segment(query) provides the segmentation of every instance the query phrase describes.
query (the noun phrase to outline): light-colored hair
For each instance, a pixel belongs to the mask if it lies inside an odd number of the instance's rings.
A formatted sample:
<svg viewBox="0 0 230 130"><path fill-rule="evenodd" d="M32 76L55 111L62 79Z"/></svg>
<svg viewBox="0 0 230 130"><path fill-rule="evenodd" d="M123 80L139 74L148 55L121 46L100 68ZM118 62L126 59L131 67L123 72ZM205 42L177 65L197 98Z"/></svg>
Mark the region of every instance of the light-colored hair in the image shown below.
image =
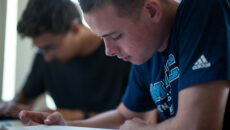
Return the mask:
<svg viewBox="0 0 230 130"><path fill-rule="evenodd" d="M88 13L96 9L101 8L106 4L109 4L107 3L114 5L117 11L117 15L120 17L131 17L133 19L139 19L140 13L141 10L145 2L145 0L79 0L80 6L84 13Z"/></svg>

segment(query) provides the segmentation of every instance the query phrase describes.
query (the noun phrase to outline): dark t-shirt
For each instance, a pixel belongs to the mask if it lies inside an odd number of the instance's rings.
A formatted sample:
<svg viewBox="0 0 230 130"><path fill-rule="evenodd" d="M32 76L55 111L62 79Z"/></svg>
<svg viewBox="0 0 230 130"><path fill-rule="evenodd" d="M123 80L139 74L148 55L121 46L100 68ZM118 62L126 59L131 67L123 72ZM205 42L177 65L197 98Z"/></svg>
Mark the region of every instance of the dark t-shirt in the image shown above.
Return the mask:
<svg viewBox="0 0 230 130"><path fill-rule="evenodd" d="M230 24L230 0L183 0L178 8L174 26L173 26L169 40L167 49L163 52L156 52L151 59L142 65L133 65L131 70L129 83L128 84L127 90L123 98L125 106L134 111L141 112L157 108L164 119L168 119L176 115L178 106L178 92L189 86L200 83L218 80L230 80ZM229 106L228 106L225 114L225 118L229 118ZM226 120L225 121L225 126L227 125Z"/></svg>
<svg viewBox="0 0 230 130"><path fill-rule="evenodd" d="M49 63L45 62L42 54L40 53L36 54L36 57L32 69L24 86L23 91L26 97L31 98L38 96L46 91L48 91L55 103L58 108L73 109L79 109L91 112L100 112L112 109L116 107L120 102L127 83L129 73L130 65L129 63L121 61L115 57L109 57L105 55L105 48L103 43L94 53L87 57L76 57L72 60L67 63L63 64L54 61Z"/></svg>

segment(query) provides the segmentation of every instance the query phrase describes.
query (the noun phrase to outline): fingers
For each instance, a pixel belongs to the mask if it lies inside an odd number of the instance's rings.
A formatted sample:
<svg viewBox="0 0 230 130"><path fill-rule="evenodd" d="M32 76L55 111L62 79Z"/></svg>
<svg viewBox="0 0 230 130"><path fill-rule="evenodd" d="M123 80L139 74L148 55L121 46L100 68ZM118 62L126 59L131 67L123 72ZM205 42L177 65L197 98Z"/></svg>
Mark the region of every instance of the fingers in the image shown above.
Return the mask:
<svg viewBox="0 0 230 130"><path fill-rule="evenodd" d="M19 117L22 122L22 123L26 124L30 124L31 121L36 123L43 124L44 124L44 120L48 117L49 114L44 112L38 112L26 111L22 111L19 113Z"/></svg>
<svg viewBox="0 0 230 130"><path fill-rule="evenodd" d="M5 110L6 112L5 108L6 110L6 105L8 104L5 103L1 103L0 106L0 115L5 115Z"/></svg>
<svg viewBox="0 0 230 130"><path fill-rule="evenodd" d="M136 118L136 117L132 119L132 121L141 123L146 124L148 124L147 121L143 120L139 118Z"/></svg>
<svg viewBox="0 0 230 130"><path fill-rule="evenodd" d="M66 125L66 123L62 115L58 112L55 112L51 114L44 120L44 123L47 125Z"/></svg>
<svg viewBox="0 0 230 130"><path fill-rule="evenodd" d="M66 125L66 123L63 117L59 112L55 112L51 114L44 112L39 112L25 111L21 111L19 115L19 117L23 124L32 125L44 124L49 125Z"/></svg>
<svg viewBox="0 0 230 130"><path fill-rule="evenodd" d="M14 118L18 117L18 114L20 110L16 104L8 102L3 102L5 103L1 103L0 106L0 115L3 116L12 117L16 117Z"/></svg>
<svg viewBox="0 0 230 130"><path fill-rule="evenodd" d="M29 120L27 124L26 125L31 126L38 125L42 125L40 123L34 122L30 120Z"/></svg>
<svg viewBox="0 0 230 130"><path fill-rule="evenodd" d="M136 117L132 119L133 121L138 122L145 122L145 121L139 118L136 118Z"/></svg>

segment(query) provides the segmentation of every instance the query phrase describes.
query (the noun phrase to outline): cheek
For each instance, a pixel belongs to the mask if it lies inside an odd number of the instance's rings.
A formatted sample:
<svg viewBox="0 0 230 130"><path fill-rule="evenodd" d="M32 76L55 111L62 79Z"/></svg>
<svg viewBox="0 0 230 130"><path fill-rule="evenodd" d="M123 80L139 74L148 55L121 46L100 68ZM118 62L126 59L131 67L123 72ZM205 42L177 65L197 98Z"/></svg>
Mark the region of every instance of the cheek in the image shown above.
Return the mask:
<svg viewBox="0 0 230 130"><path fill-rule="evenodd" d="M141 37L130 37L124 42L126 42L125 45L127 45L127 49L134 52L135 53L141 50L143 46L142 47L143 41Z"/></svg>
<svg viewBox="0 0 230 130"><path fill-rule="evenodd" d="M64 53L72 48L74 48L73 40L69 37L68 37L64 39L63 40L61 44L61 47L59 49L61 53L61 55L65 55L62 53Z"/></svg>
<svg viewBox="0 0 230 130"><path fill-rule="evenodd" d="M69 36L70 37L66 37L64 40L63 38L62 45L66 46L72 42L72 38Z"/></svg>
<svg viewBox="0 0 230 130"><path fill-rule="evenodd" d="M135 57L139 54L140 50L140 49L137 42L135 41L130 40L126 42L123 42L121 46L120 46L122 51L121 52L125 54L123 55L135 56Z"/></svg>
<svg viewBox="0 0 230 130"><path fill-rule="evenodd" d="M67 61L67 60L69 56L67 56L66 51L63 51L61 50L57 53L56 58L57 60L61 62Z"/></svg>

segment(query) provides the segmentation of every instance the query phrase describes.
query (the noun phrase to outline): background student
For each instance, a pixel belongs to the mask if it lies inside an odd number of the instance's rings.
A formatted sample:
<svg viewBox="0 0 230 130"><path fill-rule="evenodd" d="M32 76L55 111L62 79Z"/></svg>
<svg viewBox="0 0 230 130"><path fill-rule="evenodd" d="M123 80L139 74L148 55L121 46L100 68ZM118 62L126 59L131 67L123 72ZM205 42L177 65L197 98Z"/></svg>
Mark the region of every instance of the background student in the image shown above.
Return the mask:
<svg viewBox="0 0 230 130"><path fill-rule="evenodd" d="M39 49L34 60L32 68L27 80L21 91L16 95L13 101L9 102L1 102L0 107L0 116L18 117L18 113L22 110L32 110L37 97L45 92L49 93L53 99L58 109L57 110L63 114L65 119L70 120L87 118L101 112L115 108L119 104L122 95L125 89L128 78L130 65L129 63L120 61L115 57L107 57L104 53L105 47L101 38L95 35L87 28L82 25L81 21L81 17L74 3L68 0L30 0L21 18L18 23L18 31L21 36L31 37L34 43Z"/></svg>

